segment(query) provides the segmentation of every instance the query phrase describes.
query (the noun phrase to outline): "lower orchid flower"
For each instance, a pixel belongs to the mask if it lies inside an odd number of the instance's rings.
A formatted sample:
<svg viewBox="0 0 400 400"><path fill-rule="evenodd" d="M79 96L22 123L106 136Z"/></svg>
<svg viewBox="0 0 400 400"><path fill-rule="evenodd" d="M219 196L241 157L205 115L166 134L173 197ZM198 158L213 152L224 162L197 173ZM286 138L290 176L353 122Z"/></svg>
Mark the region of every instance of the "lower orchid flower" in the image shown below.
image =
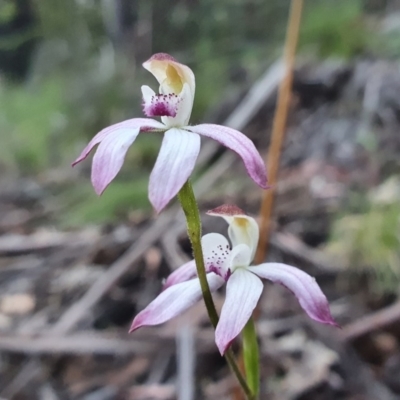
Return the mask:
<svg viewBox="0 0 400 400"><path fill-rule="evenodd" d="M267 180L264 163L253 142L242 133L231 128L214 124L188 125L192 109L195 90L195 76L190 68L178 62L168 54L160 53L154 55L142 65L153 74L159 83L159 95L147 86L142 86L143 104L143 111L147 117L161 117L161 122L150 118L136 118L127 120L108 127L99 132L89 143L72 165L76 164L84 160L97 144L99 146L93 158L91 180L96 193L100 195L114 179L122 167L127 150L133 143L140 132L150 133L155 132L164 134L162 145L149 181L149 198L156 211L160 212L179 191L190 176L194 168L200 149L200 136L209 137L238 154L242 159L249 175L257 185L263 188L267 188Z"/></svg>
<svg viewBox="0 0 400 400"><path fill-rule="evenodd" d="M209 212L208 214L225 218L229 224L228 233L232 243L232 249L226 237L216 233L205 234L202 238L202 243L208 283L211 291L215 291L226 283L226 295L215 334L215 341L222 356L236 336L240 334L255 308L263 290L263 284L260 278L269 280L282 285L289 289L297 298L301 306L310 318L324 324L336 325L331 315L328 302L314 278L297 268L281 263L264 263L257 266L251 266L258 240L259 234L258 225L254 219L246 215L237 206L221 206ZM194 261L190 261L172 273L165 282L164 289L159 296L137 315L133 321L130 332L144 326L150 326L160 324L169 320L186 310L202 298L202 294L199 280L196 276L196 267Z"/></svg>

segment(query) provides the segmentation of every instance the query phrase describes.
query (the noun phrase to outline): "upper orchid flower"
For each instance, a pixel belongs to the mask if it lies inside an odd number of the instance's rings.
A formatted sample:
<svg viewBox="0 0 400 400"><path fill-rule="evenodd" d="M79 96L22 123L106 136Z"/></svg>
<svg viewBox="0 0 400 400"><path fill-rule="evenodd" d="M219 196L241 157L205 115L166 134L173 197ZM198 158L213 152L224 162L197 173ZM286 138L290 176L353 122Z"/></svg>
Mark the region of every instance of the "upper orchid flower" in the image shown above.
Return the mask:
<svg viewBox="0 0 400 400"><path fill-rule="evenodd" d="M257 223L254 219L245 215L243 211L235 206L221 206L209 212L210 215L221 216L225 218L229 224L228 233L233 246L232 250L225 236L215 233L211 233L203 236L202 242L208 281L211 291L215 291L226 282L226 298L222 308L219 321L216 330L215 340L221 354L224 354L232 341L242 330L249 319L261 295L263 289L262 278L281 284L294 293L304 311L313 319L322 323L336 325L331 315L328 302L314 278L297 268L282 263L264 263L257 266L250 266L258 242L259 232ZM162 323L176 316L198 301L202 296L199 280L196 276L196 269L194 261L190 261L172 273L166 281L163 292L141 312L135 317L130 330L132 332L142 326L148 326Z"/></svg>
<svg viewBox="0 0 400 400"><path fill-rule="evenodd" d="M159 83L159 95L147 86L142 86L143 104L143 111L147 117L161 117L161 122L147 118L136 118L124 121L103 129L93 138L72 165L74 165L84 160L95 146L99 144L97 151L93 158L92 169L92 183L97 194L101 194L115 177L121 168L128 148L133 143L140 132L162 132L164 136L160 152L150 177L149 188L149 198L157 212L161 211L178 192L190 176L194 168L196 160L200 150L200 135L214 139L226 147L234 151L242 158L249 176L262 188L267 188L267 180L265 167L262 159L254 145L245 135L238 131L227 127L211 124L188 126L193 104L195 89L195 79L192 70L167 54L161 53L154 55L142 65L153 74Z"/></svg>

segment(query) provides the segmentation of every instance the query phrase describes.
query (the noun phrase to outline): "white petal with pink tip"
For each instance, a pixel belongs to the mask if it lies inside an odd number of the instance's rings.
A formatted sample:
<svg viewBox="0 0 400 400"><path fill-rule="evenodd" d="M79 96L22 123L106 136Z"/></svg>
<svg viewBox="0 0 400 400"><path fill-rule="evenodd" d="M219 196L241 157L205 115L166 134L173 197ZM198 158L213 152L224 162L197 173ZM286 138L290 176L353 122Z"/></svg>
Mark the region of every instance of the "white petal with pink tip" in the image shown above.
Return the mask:
<svg viewBox="0 0 400 400"><path fill-rule="evenodd" d="M237 153L242 159L249 175L260 187L265 189L268 188L267 181L266 169L263 161L253 142L242 133L234 129L219 125L209 124L200 124L202 125L188 126L184 128L192 132L208 137L217 141L224 146Z"/></svg>
<svg viewBox="0 0 400 400"><path fill-rule="evenodd" d="M226 298L222 308L220 318L216 329L215 336L216 344L222 356L228 348L235 337L240 333L251 316L254 309L255 308L263 290L263 284L259 278L245 269L239 268L230 277L227 283L226 294Z"/></svg>
<svg viewBox="0 0 400 400"><path fill-rule="evenodd" d="M120 129L117 133L112 136L108 136L102 140L93 158L91 178L94 189L99 196L106 188L119 172L123 164L126 153L130 146L134 141L139 133L139 128L134 129Z"/></svg>
<svg viewBox="0 0 400 400"><path fill-rule="evenodd" d="M165 290L142 311L134 319L130 329L130 333L143 326L150 326L163 323L171 319L180 314L196 303L201 299L202 295L199 279L194 279L171 286ZM214 291L223 285L224 280L212 273L207 275L207 279L209 284L210 290Z"/></svg>
<svg viewBox="0 0 400 400"><path fill-rule="evenodd" d="M297 268L281 263L267 263L257 266L248 268L248 270L254 273L260 277L282 285L291 291L297 298L303 310L307 313L309 317L321 323L337 326L330 312L328 301L314 278Z"/></svg>
<svg viewBox="0 0 400 400"><path fill-rule="evenodd" d="M87 157L94 147L108 137L116 137L120 135L129 135L129 130L132 130L134 134L138 128L142 131L162 130L166 129L164 125L158 121L150 119L144 118L135 118L133 119L127 120L110 126L102 130L97 134L93 138L89 143L84 149L76 160L72 163L72 167L73 166L82 161Z"/></svg>

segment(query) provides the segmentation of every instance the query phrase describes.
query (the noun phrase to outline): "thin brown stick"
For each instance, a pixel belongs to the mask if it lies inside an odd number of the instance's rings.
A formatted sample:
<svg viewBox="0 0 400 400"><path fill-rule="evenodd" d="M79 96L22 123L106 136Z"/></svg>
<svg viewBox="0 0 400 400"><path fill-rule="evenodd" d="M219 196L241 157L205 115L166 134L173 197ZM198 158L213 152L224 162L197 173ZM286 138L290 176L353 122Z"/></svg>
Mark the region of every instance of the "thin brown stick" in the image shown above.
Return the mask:
<svg viewBox="0 0 400 400"><path fill-rule="evenodd" d="M278 98L274 118L270 144L267 155L267 167L270 189L266 191L263 196L259 214L260 216L260 237L256 254L255 259L256 264L262 263L265 259L270 233L272 211L278 173L283 142L284 141L286 124L289 107L292 88L293 74L294 65L303 5L303 0L292 0L287 28L284 50L285 75L279 87ZM241 399L242 395L238 390L234 390L234 395L235 399ZM243 353L241 353L238 363L243 367ZM258 313L256 308L255 313L255 318Z"/></svg>
<svg viewBox="0 0 400 400"><path fill-rule="evenodd" d="M303 5L303 0L292 0L291 5L284 50L284 56L286 72L285 77L280 86L278 96L277 107L275 113L270 145L268 150L267 161L267 167L271 189L264 193L260 210L260 238L255 259L256 264L264 261L267 251L270 232L272 211L278 173L279 169L282 147L284 141L286 124L292 90L293 74L294 65Z"/></svg>
<svg viewBox="0 0 400 400"><path fill-rule="evenodd" d="M387 327L400 321L400 301L398 301L393 304L387 307L374 312L344 326L340 336L347 341L351 341L369 333L379 330L384 329Z"/></svg>

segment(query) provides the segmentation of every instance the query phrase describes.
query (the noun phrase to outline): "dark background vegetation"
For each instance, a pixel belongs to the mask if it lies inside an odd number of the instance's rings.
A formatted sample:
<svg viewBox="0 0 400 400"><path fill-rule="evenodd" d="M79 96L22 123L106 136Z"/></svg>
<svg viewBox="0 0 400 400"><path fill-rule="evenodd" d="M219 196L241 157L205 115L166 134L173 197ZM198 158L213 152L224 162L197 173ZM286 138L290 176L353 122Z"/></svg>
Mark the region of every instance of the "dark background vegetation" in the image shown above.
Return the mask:
<svg viewBox="0 0 400 400"><path fill-rule="evenodd" d="M169 52L195 70L198 85L192 123L200 122L205 114L225 100L231 92L253 81L281 54L289 1L239 0L134 1L128 0L87 0L75 1L53 0L0 0L0 68L2 75L0 90L0 130L1 134L0 165L3 175L49 178L58 174L53 191L70 224L106 221L133 209L149 209L146 193L147 179L159 148L160 136L142 136L128 154L129 166L125 167L119 180L99 203L89 187L87 176L89 165L82 166L84 179L78 182L78 173L69 171L69 165L87 140L103 127L127 118L142 115L140 86L144 83L155 86L155 79L141 68L141 63L155 52ZM301 36L301 54L316 58L336 57L351 59L360 55L397 57L400 35L396 32L388 39L385 33L376 33L380 23L379 17L386 13L391 2L351 0L347 1L307 0Z"/></svg>
<svg viewBox="0 0 400 400"><path fill-rule="evenodd" d="M159 148L161 137L157 135L141 135L128 153L127 162L118 178L99 201L89 183L90 165L89 161L72 170L70 164L88 140L103 127L125 119L142 115L140 85L145 84L155 87L155 79L140 66L153 53L166 51L195 70L197 85L192 123L198 123L251 84L275 60L281 56L290 1L286 0L145 0L141 1L121 0L0 0L0 174L5 180L23 178L44 183L49 194L48 198L57 210L52 222L68 227L123 219L132 211L152 212L147 197L147 181ZM358 60L397 59L400 55L400 32L397 14L399 2L386 0L307 0L301 30L299 60L340 60L351 64ZM351 242L369 250L367 239L357 232ZM399 170L394 163L385 174L386 178ZM361 199L365 199L365 192L360 192Z"/></svg>

